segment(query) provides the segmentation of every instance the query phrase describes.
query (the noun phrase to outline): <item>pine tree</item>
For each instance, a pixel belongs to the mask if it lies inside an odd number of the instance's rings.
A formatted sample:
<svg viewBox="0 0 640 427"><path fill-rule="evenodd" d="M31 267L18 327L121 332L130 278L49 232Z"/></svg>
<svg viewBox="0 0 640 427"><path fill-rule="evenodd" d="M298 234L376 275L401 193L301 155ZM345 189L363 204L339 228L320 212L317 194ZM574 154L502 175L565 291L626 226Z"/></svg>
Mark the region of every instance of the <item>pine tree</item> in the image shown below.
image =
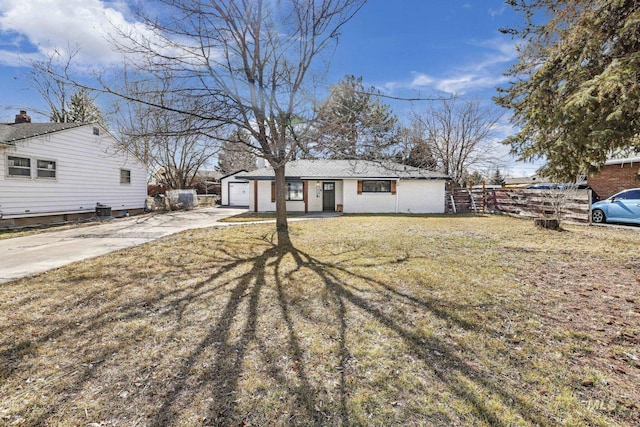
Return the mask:
<svg viewBox="0 0 640 427"><path fill-rule="evenodd" d="M95 104L95 99L90 96L86 89L80 89L72 95L67 109L63 104L60 108L53 107L50 120L55 123L97 123L104 126L104 119L99 109Z"/></svg>
<svg viewBox="0 0 640 427"><path fill-rule="evenodd" d="M343 80L333 86L329 96L319 111L316 121L317 138L318 142L315 148L319 156L324 157L346 159L368 159L379 158L385 154L389 154L388 149L396 143L396 119L389 106L383 103L373 95L377 92L374 87L365 88L361 77L347 75Z"/></svg>
<svg viewBox="0 0 640 427"><path fill-rule="evenodd" d="M469 182L470 180L473 185L481 185L484 180L484 178L480 172L476 171L474 171L469 177Z"/></svg>
<svg viewBox="0 0 640 427"><path fill-rule="evenodd" d="M640 88L637 71L640 67L640 9L635 1L613 0L533 0L528 2L509 0L510 4L518 11L523 13L526 20L524 28L501 30L522 39L518 62L506 73L511 82L495 100L499 105L513 110L512 122L520 131L505 141L522 160L547 159L547 164L540 173L562 180L572 180L580 173L585 173L594 165L602 165L611 153L622 149L639 147L640 121Z"/></svg>
<svg viewBox="0 0 640 427"><path fill-rule="evenodd" d="M226 175L241 170L253 171L256 167L256 156L251 152L247 143L248 135L241 130L236 130L229 140L222 143L218 157L218 164L216 169Z"/></svg>
<svg viewBox="0 0 640 427"><path fill-rule="evenodd" d="M505 181L498 167L496 169L492 176L490 181L492 185L501 185L501 186L505 184Z"/></svg>

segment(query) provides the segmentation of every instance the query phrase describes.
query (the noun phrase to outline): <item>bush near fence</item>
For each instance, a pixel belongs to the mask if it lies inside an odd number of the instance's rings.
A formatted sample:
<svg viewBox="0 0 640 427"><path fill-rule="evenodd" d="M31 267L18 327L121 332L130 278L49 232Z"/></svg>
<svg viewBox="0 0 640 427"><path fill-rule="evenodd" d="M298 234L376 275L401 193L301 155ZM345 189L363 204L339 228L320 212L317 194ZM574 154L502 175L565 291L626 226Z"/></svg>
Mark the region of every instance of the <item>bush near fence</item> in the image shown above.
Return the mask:
<svg viewBox="0 0 640 427"><path fill-rule="evenodd" d="M454 211L451 207L452 195L456 205L455 212L466 212L501 213L513 216L527 218L556 218L556 209L561 213L560 219L564 221L589 223L591 193L590 190L545 190L511 189L504 188L496 189L475 189L460 188L447 193L448 204L450 213Z"/></svg>
<svg viewBox="0 0 640 427"><path fill-rule="evenodd" d="M494 190L495 209L499 211L510 215L533 218L555 218L556 210L560 213L560 220L567 221L589 223L591 192L588 190Z"/></svg>

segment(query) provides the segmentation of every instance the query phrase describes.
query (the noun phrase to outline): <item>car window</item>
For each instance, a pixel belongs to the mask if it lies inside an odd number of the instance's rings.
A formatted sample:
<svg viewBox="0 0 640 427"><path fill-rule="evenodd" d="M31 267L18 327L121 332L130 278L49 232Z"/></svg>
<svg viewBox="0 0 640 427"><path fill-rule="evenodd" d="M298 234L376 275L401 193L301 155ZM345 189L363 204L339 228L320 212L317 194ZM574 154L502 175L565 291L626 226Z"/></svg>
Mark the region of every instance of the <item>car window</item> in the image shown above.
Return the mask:
<svg viewBox="0 0 640 427"><path fill-rule="evenodd" d="M620 193L616 198L618 200L625 200L636 199L640 199L640 190L631 190Z"/></svg>

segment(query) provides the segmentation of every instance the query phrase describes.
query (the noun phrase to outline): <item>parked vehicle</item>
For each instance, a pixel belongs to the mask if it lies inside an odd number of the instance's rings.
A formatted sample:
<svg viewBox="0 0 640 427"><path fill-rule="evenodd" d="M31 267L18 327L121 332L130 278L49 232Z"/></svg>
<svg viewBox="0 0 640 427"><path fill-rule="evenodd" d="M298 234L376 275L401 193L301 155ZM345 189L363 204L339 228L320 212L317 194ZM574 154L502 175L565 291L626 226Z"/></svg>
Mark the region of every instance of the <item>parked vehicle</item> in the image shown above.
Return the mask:
<svg viewBox="0 0 640 427"><path fill-rule="evenodd" d="M612 196L605 200L597 202L592 204L591 217L594 223L616 222L623 223L631 223L640 224L640 188L635 188L622 191Z"/></svg>

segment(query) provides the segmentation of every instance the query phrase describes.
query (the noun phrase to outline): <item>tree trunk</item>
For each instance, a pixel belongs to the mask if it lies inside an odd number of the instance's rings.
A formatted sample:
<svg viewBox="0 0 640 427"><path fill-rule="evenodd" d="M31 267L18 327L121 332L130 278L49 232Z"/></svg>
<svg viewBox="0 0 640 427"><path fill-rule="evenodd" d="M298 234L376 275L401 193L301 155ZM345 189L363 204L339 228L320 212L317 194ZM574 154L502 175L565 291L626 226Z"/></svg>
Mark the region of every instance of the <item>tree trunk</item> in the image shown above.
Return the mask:
<svg viewBox="0 0 640 427"><path fill-rule="evenodd" d="M284 164L274 168L275 176L275 190L276 212L276 218L277 240L278 247L283 248L288 247L290 243L288 228L286 206L286 191L285 168Z"/></svg>

